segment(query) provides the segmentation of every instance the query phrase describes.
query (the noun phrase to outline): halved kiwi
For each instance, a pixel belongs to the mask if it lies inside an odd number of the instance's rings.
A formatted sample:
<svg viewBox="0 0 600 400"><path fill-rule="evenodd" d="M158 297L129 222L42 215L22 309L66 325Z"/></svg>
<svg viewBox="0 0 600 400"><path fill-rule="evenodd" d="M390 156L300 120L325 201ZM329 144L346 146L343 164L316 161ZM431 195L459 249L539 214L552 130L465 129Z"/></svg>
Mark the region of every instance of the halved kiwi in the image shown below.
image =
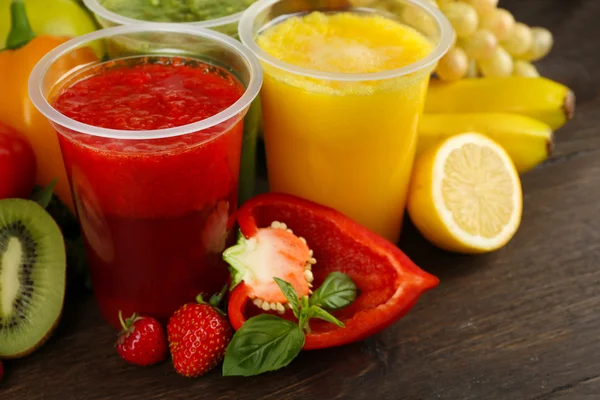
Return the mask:
<svg viewBox="0 0 600 400"><path fill-rule="evenodd" d="M64 300L66 280L66 260L64 240L61 231L50 215L38 204L30 200L14 199L0 200L0 358L17 358L30 354L45 342L57 324L61 314Z"/></svg>

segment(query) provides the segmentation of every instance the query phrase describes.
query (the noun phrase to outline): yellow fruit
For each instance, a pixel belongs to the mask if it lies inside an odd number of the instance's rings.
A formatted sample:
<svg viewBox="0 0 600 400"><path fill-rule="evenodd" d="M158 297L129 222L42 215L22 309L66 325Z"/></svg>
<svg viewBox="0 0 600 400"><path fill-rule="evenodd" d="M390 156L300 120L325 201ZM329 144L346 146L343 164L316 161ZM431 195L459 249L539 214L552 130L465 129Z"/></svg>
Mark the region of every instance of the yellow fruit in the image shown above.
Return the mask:
<svg viewBox="0 0 600 400"><path fill-rule="evenodd" d="M522 60L515 60L513 75L517 76L526 77L539 77L540 75L536 67L532 64L526 61Z"/></svg>
<svg viewBox="0 0 600 400"><path fill-rule="evenodd" d="M469 60L469 64L465 78L475 78L479 76L479 72L477 68L477 65L475 60Z"/></svg>
<svg viewBox="0 0 600 400"><path fill-rule="evenodd" d="M522 191L518 174L509 156L501 146L485 136L475 133L465 133L450 138L427 150L416 160L408 200L408 212L415 225L426 238L438 247L448 251L463 253L485 253L501 248L514 236L520 224L522 212Z"/></svg>
<svg viewBox="0 0 600 400"><path fill-rule="evenodd" d="M438 32L438 27L435 21L427 11L415 5L407 4L403 7L390 10L393 13L399 13L400 21L415 28L422 33L428 36L434 37ZM437 7L436 1L426 0L428 2Z"/></svg>
<svg viewBox="0 0 600 400"><path fill-rule="evenodd" d="M465 3L455 2L439 6L452 25L458 37L469 37L476 31L479 23L479 18L477 13L473 7Z"/></svg>
<svg viewBox="0 0 600 400"><path fill-rule="evenodd" d="M493 10L490 12L483 15L480 20L480 29L485 29L491 31L499 41L505 40L511 33L515 24L515 20L512 14L508 11L504 9L499 8Z"/></svg>
<svg viewBox="0 0 600 400"><path fill-rule="evenodd" d="M449 50L445 56L441 58L437 65L436 72L439 78L445 81L451 81L458 80L464 77L467 73L469 60L465 52L460 48L455 47Z"/></svg>
<svg viewBox="0 0 600 400"><path fill-rule="evenodd" d="M495 48L495 49L491 57L478 60L477 64L479 70L484 77L508 77L512 75L514 68L514 64L513 59L507 51L500 46Z"/></svg>
<svg viewBox="0 0 600 400"><path fill-rule="evenodd" d="M497 7L498 3L498 0L462 0L472 6L473 6L479 15L483 15L493 10Z"/></svg>
<svg viewBox="0 0 600 400"><path fill-rule="evenodd" d="M467 55L472 59L477 60L489 58L493 56L498 46L498 42L495 36L490 31L484 30L479 30L471 37L465 40L462 45Z"/></svg>
<svg viewBox="0 0 600 400"><path fill-rule="evenodd" d="M512 31L502 43L502 45L511 55L515 56L519 56L524 54L531 48L533 40L533 35L531 29L526 25L522 23L516 23L514 26Z"/></svg>
<svg viewBox="0 0 600 400"><path fill-rule="evenodd" d="M561 84L542 77L538 78L518 77L513 76L505 78L495 78L463 79L459 81L445 83L433 79L429 87L425 107L425 113L469 113L504 112L521 114L540 120L556 130L572 117L575 109L575 96L569 88Z"/></svg>
<svg viewBox="0 0 600 400"><path fill-rule="evenodd" d="M532 27L531 30L532 38L532 42L529 49L523 54L519 57L528 61L537 61L541 59L547 55L551 50L553 46L553 37L552 33L548 30L544 28L540 27Z"/></svg>
<svg viewBox="0 0 600 400"><path fill-rule="evenodd" d="M368 7L372 6L376 4L378 0L350 0L350 4L355 7Z"/></svg>
<svg viewBox="0 0 600 400"><path fill-rule="evenodd" d="M553 132L549 126L535 119L517 114L503 113L480 113L478 114L424 114L419 124L418 131L417 156L441 141L454 135L466 132L478 132L495 141L507 151L519 173L525 173L544 161L550 156L553 144Z"/></svg>

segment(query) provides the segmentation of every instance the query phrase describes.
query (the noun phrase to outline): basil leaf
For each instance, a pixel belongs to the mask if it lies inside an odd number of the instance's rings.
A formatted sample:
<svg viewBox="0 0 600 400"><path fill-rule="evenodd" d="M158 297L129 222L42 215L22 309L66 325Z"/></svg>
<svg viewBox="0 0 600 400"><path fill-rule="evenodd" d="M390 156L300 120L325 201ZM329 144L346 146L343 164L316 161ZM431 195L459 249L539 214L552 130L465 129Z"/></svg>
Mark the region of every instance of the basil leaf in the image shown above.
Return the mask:
<svg viewBox="0 0 600 400"><path fill-rule="evenodd" d="M299 353L304 345L305 339L304 333L295 323L270 314L262 314L251 318L236 332L227 348L222 370L223 376L251 376L279 369L288 365Z"/></svg>
<svg viewBox="0 0 600 400"><path fill-rule="evenodd" d="M300 304L297 292L295 290L291 284L281 279L274 277L275 282L276 282L285 296L292 307L293 312L297 319L299 318Z"/></svg>
<svg viewBox="0 0 600 400"><path fill-rule="evenodd" d="M308 316L309 318L313 318L313 317L321 319L334 324L340 327L345 328L344 324L331 314L321 308L320 308L316 306L311 306L308 312Z"/></svg>
<svg viewBox="0 0 600 400"><path fill-rule="evenodd" d="M357 293L357 287L349 276L340 272L333 272L328 275L323 283L314 293L310 299L310 305L312 305L332 310L337 310L345 307L352 303L356 299Z"/></svg>
<svg viewBox="0 0 600 400"><path fill-rule="evenodd" d="M44 187L36 187L30 199L38 203L42 208L47 208L51 201L52 200L54 188L57 182L56 177L48 186Z"/></svg>

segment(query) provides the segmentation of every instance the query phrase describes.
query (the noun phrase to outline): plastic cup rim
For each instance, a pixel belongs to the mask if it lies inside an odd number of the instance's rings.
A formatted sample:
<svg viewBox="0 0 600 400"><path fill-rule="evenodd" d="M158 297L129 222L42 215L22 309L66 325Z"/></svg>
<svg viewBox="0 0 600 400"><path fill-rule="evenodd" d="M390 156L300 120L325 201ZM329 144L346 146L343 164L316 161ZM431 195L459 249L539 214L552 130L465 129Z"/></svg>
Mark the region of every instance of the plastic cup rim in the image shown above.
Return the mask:
<svg viewBox="0 0 600 400"><path fill-rule="evenodd" d="M116 24L125 25L136 23L147 23L151 21L142 20L124 16L109 10L102 5L99 0L83 0L85 6L97 16L99 16ZM178 22L180 23L205 28L213 28L238 22L244 12L243 10L242 11L222 17L203 21ZM153 22L159 24L171 24L177 22Z"/></svg>
<svg viewBox="0 0 600 400"><path fill-rule="evenodd" d="M99 30L72 39L60 45L49 52L36 64L31 73L28 83L28 90L30 98L34 105L47 119L60 126L77 132L99 137L130 140L149 139L160 139L174 137L202 131L230 120L240 113L247 109L258 94L262 85L263 76L260 63L254 55L238 41L224 34L212 30L184 24L150 23L139 23L141 24L123 25ZM242 96L233 104L224 110L210 117L194 123L171 128L151 130L123 130L104 128L86 124L67 117L55 109L44 96L42 89L43 77L54 62L62 56L86 43L96 40L124 34L144 32L151 33L167 32L188 34L216 41L227 46L244 58L246 66L250 72L250 80Z"/></svg>
<svg viewBox="0 0 600 400"><path fill-rule="evenodd" d="M400 68L371 73L341 73L325 72L297 66L280 60L272 56L258 46L252 33L253 23L256 18L263 10L283 0L259 0L244 11L238 26L238 32L241 42L245 45L263 62L286 72L298 75L321 80L354 82L361 81L374 81L400 77L431 67L450 49L454 40L454 31L449 21L441 11L433 5L422 0L404 0L407 2L419 7L432 16L440 32L440 39L435 48L425 57L415 62Z"/></svg>

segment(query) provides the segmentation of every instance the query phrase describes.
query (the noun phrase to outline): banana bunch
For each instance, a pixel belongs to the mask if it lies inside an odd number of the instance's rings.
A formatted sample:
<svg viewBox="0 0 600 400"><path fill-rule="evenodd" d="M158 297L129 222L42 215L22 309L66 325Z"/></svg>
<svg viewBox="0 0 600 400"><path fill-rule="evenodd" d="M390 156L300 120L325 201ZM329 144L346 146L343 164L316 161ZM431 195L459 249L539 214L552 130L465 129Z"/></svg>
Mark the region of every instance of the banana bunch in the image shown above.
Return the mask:
<svg viewBox="0 0 600 400"><path fill-rule="evenodd" d="M424 114L419 126L418 154L434 143L447 137L464 132L478 132L486 135L504 147L512 158L519 173L527 172L548 158L553 145L553 131L565 124L573 115L575 108L575 97L572 91L563 85L545 78L509 77L507 78L485 78L467 79L451 82L444 82L433 79L429 86Z"/></svg>

